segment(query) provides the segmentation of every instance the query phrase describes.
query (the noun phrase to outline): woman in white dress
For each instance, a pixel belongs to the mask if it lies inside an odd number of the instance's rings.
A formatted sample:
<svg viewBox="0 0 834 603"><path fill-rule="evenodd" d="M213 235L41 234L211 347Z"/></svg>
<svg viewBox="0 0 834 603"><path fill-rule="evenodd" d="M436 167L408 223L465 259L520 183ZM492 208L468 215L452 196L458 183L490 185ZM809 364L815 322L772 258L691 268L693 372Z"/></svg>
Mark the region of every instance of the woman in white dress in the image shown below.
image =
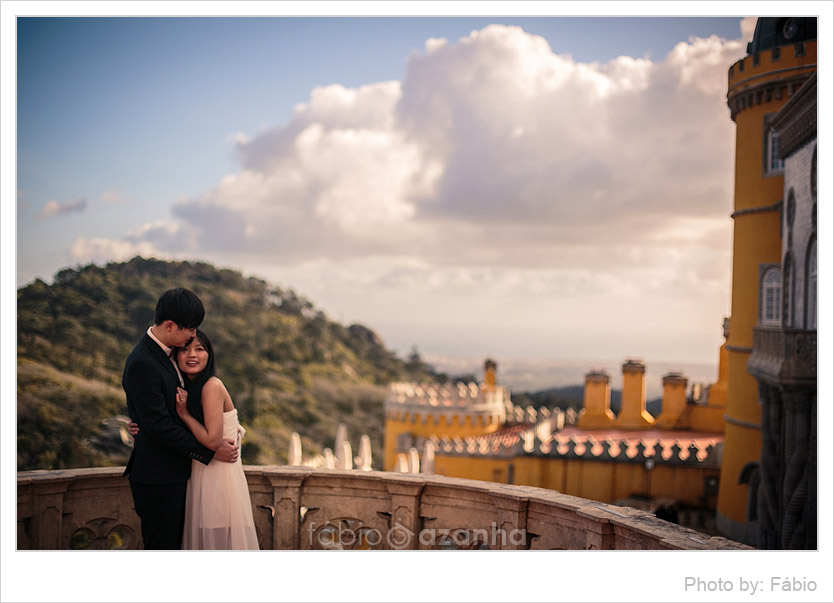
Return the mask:
<svg viewBox="0 0 834 603"><path fill-rule="evenodd" d="M258 544L248 488L240 456L235 463L226 463L213 460L207 465L192 460L192 470L187 489L185 520L182 549L219 550L258 550ZM177 397L177 413L201 444L215 450L224 439L235 439L239 445L245 430L239 425L237 413L230 396L221 380L215 376L214 353L209 338L199 329L196 335L184 348L177 349L175 358L188 390L179 389Z"/></svg>

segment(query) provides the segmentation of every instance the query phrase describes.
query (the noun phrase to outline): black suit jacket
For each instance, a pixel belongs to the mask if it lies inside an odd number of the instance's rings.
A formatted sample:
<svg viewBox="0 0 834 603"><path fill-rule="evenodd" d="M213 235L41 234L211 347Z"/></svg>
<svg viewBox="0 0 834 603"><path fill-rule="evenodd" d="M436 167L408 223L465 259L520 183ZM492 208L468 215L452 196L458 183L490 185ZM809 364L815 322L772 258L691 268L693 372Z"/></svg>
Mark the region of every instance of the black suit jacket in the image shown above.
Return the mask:
<svg viewBox="0 0 834 603"><path fill-rule="evenodd" d="M122 382L130 418L139 425L139 432L135 438L133 450L124 473L134 482L144 484L169 484L188 481L191 471L191 458L208 465L215 452L200 444L176 414L176 389L179 385L179 379L175 368L160 346L146 333L128 356L123 373Z"/></svg>

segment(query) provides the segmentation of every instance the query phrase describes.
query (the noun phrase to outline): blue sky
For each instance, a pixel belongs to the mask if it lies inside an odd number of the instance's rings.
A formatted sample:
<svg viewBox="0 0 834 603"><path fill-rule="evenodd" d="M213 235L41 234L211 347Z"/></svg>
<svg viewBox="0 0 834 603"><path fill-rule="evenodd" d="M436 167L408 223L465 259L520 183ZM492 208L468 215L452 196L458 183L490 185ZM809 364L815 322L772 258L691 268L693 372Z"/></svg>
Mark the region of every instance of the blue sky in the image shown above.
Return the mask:
<svg viewBox="0 0 834 603"><path fill-rule="evenodd" d="M307 101L313 87L336 83L348 87L403 78L407 56L421 51L428 37L456 40L493 22L516 26L547 39L554 53L566 53L583 62L607 62L621 55L662 59L676 44L693 36L739 38L739 18L440 18L436 17L368 18L243 18L59 18L19 19L18 28L18 190L25 205L21 210L18 267L18 286L30 282L35 276L48 280L69 261L64 252L82 231L89 236L111 234L136 217L133 205L110 206L92 222L83 214L30 229L25 211L37 211L51 199L63 204L84 198L88 206L110 193L126 196L140 203L145 211L163 215L172 200L208 189L238 166L228 138L238 132L253 134L264 128L287 122L296 103Z"/></svg>
<svg viewBox="0 0 834 603"><path fill-rule="evenodd" d="M227 178L249 174L260 143L301 129L298 106L310 112L335 101L324 98L338 89L342 97L392 81L401 87L417 81L418 67L437 69L425 44L432 39L446 39L446 52L458 51L456 79L490 64L488 45L533 44L523 51L541 54L534 61L557 61L585 92L598 95L587 86L613 86L616 69L633 70L623 78L645 78L647 69L659 70L675 47L695 39L711 40L715 48L697 51L709 61L724 53L711 78L716 82L743 50L741 17L356 17L28 18L18 19L17 260L17 286L39 278L48 281L64 266L131 258L135 253L175 259L202 259L296 289L336 320L369 324L393 348L405 353L414 345L425 355L479 356L616 358L628 350L606 349L604 329L577 350L584 325L555 323L546 332L564 335L565 342L555 350L538 326L550 313L547 289L559 288L560 275L544 275L545 288L535 292L513 284L537 282L551 252L556 262L564 250L528 249L530 238L518 228L512 236L495 230L497 221L538 220L538 200L512 201L520 185L505 173L493 183L480 182L489 165L508 165L498 154L474 161L481 151L457 143L459 174L446 180L449 198L414 209L398 183L390 194L404 199L391 207L381 200L351 209L351 201L318 199L317 212L328 206L342 230L381 211L392 218L371 226L398 229L402 218L417 211L445 222L426 223L426 232L439 233L463 216L482 211L486 223L466 246L476 256L485 237L520 237L528 241L496 262L479 265L475 257L427 257L424 252L367 242L368 233L351 232L351 246L328 249L320 242L294 240L306 226L288 227L284 245L263 244L246 253L219 244L238 221L227 214L238 201L215 199ZM716 285L712 317L699 317L700 341L675 361L712 362L720 339L721 314L728 304L726 279ZM160 241L160 222L193 224L210 216L218 217L187 245ZM640 326L626 327L629 340L646 342L630 355L666 356L662 337L640 335ZM599 168L594 149L585 149L586 162L571 169L574 178L585 178ZM478 38L482 55L468 55L463 41L498 24L502 33ZM351 181L356 198L363 197L362 185L375 190L374 170L397 171L392 165L369 167L364 185ZM573 273L572 298L591 288L593 264L586 274ZM712 114L724 120L721 91L714 87ZM731 152L731 122L721 124L725 156ZM424 298L430 289L455 300L439 305ZM573 264L599 254L589 247L574 254ZM728 170L715 185L729 195ZM243 217L250 230L268 218ZM635 309L627 309L620 320L633 325ZM451 84L444 94L461 96L469 94ZM477 205L491 191L505 196ZM516 310L525 298L532 304L529 312ZM716 249L715 262L726 262L726 253ZM628 57L631 63L617 67L618 57ZM503 117L481 116L493 125ZM606 311L600 297L593 311ZM634 119L652 120L651 110ZM525 131L542 127L534 120ZM603 85L586 78L608 79Z"/></svg>

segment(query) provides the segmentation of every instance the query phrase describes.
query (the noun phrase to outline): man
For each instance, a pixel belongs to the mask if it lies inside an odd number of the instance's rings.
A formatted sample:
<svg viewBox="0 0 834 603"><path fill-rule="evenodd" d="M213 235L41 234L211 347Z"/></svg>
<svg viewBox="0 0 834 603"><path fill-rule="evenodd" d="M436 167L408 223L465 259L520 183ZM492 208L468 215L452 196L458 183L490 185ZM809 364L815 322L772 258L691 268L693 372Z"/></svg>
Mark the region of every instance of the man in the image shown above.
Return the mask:
<svg viewBox="0 0 834 603"><path fill-rule="evenodd" d="M183 347L195 334L204 317L203 304L193 292L183 288L175 288L163 293L156 306L154 323L127 357L122 379L129 416L139 427L133 450L124 473L129 477L136 513L140 517L144 549L180 549L183 531L187 482L190 477L192 458L207 465L213 458L223 462L235 462L239 451L233 442L224 442L216 452L200 444L176 414L176 388L183 385L182 377L171 354L174 347Z"/></svg>

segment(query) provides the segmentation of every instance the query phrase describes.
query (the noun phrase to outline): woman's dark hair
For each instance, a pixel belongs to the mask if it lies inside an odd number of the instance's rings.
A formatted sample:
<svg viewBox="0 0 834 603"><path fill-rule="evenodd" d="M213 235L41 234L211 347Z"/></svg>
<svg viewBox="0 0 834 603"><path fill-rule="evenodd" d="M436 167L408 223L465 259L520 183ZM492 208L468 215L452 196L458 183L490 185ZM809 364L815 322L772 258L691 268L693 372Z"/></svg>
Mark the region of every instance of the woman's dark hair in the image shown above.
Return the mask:
<svg viewBox="0 0 834 603"><path fill-rule="evenodd" d="M197 330L196 337L208 353L208 357L206 366L194 379L185 378L186 389L188 393L187 406L189 413L202 424L204 424L204 415L201 400L201 395L203 387L209 379L216 375L215 360L215 356L212 344L207 335L202 330ZM193 340L190 340L186 345L186 347L191 344ZM175 352L179 354L179 349Z"/></svg>
<svg viewBox="0 0 834 603"><path fill-rule="evenodd" d="M169 319L182 328L197 328L202 322L205 316L205 311L201 300L190 290L179 287L168 290L162 294L156 305L154 322L157 326Z"/></svg>

